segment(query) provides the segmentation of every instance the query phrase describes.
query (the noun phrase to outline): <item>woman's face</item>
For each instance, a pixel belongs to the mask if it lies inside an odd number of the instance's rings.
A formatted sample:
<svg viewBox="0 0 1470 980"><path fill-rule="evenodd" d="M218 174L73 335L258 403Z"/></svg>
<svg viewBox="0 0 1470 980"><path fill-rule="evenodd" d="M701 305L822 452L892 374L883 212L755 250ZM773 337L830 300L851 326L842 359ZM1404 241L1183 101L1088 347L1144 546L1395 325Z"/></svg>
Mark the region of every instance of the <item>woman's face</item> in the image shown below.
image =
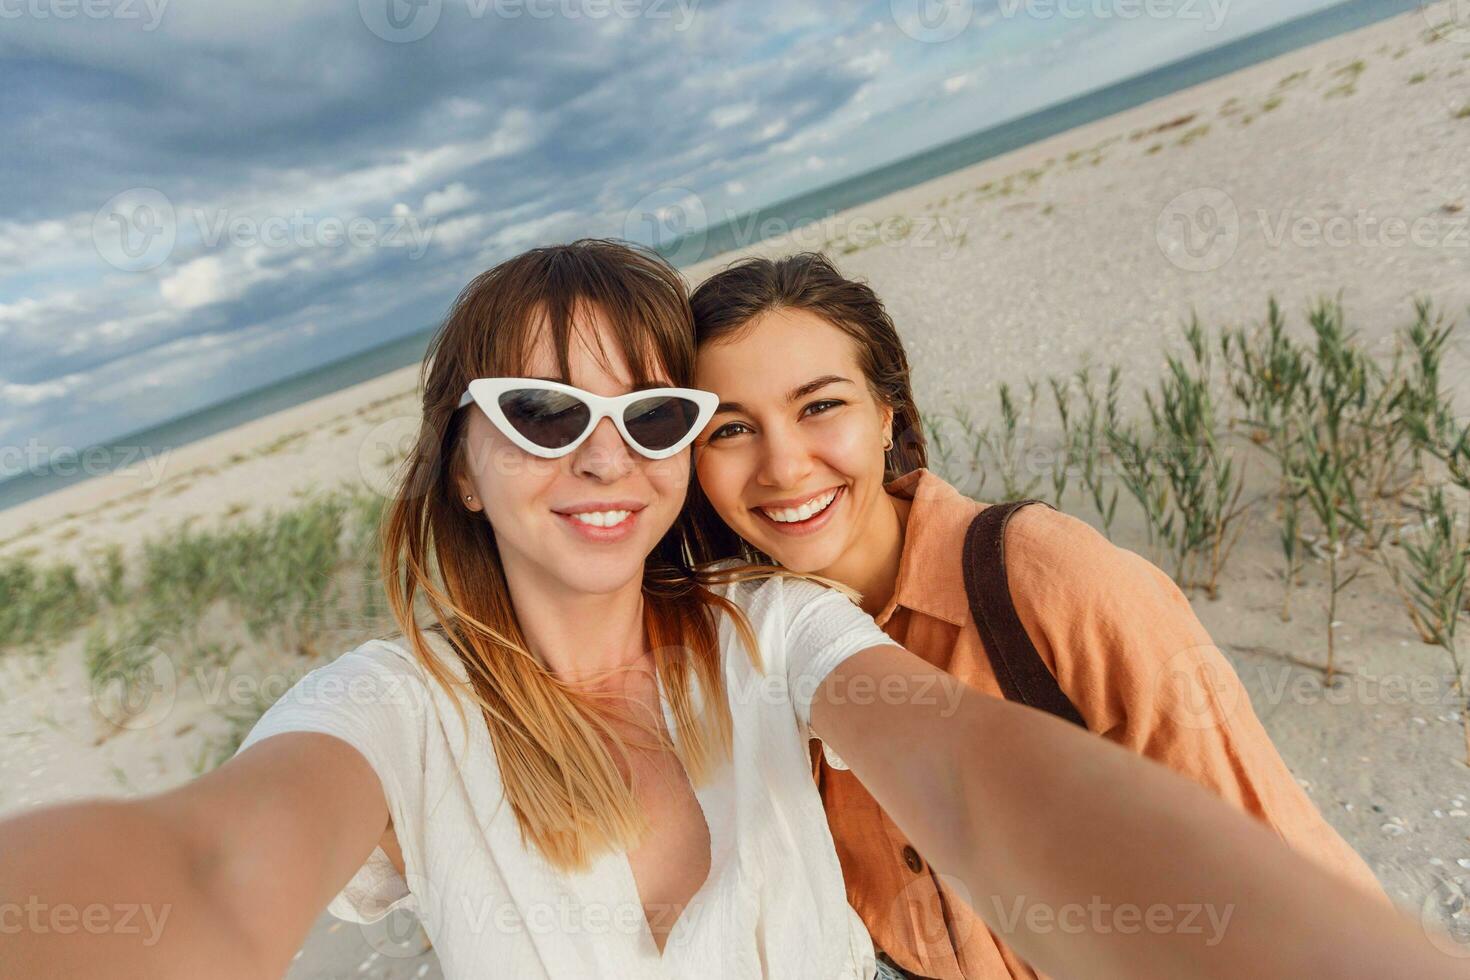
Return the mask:
<svg viewBox="0 0 1470 980"><path fill-rule="evenodd" d="M483 510L491 525L513 594L528 586L558 594L608 594L624 588L641 588L644 561L671 527L685 502L689 477L689 449L663 460L650 460L626 445L611 419L601 419L592 434L574 452L557 459L544 459L525 452L508 440L478 408L467 406L466 472L459 480L461 501L472 510ZM523 376L556 379L603 396L623 395L635 388L628 366L597 312L575 333L569 354L570 378L557 378L556 358L547 341L537 342ZM596 334L609 338L601 364L596 349Z"/></svg>
<svg viewBox="0 0 1470 980"><path fill-rule="evenodd" d="M702 346L697 359L696 386L719 394L722 406L696 442L695 466L702 489L725 522L744 539L792 571L818 572L831 568L857 542L884 500L884 444L891 434L892 412L873 395L859 366L855 340L820 316L801 310L780 309L762 315L728 340Z"/></svg>

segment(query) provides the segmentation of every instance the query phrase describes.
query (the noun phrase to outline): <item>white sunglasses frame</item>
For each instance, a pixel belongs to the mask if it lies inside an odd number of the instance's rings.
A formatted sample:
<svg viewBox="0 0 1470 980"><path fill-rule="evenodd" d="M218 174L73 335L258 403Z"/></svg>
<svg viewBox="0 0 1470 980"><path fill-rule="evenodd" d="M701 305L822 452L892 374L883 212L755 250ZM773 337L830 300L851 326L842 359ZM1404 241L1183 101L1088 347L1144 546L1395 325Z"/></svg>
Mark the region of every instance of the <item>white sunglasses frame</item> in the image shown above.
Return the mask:
<svg viewBox="0 0 1470 980"><path fill-rule="evenodd" d="M640 390L617 396L602 396L559 382L533 378L504 377L472 379L459 402L460 409L474 401L502 434L524 451L541 458L556 459L573 453L592 433L603 418L610 418L628 446L644 457L657 460L674 456L693 442L712 418L719 403L719 396L715 393L698 389L669 387ZM508 391L525 389L547 390L575 396L590 408L590 420L585 430L564 447L550 449L536 444L517 431L504 414L499 403L499 396ZM652 450L641 445L627 430L623 417L624 410L633 402L661 396L679 397L694 402L699 413L688 435L671 447L663 450Z"/></svg>

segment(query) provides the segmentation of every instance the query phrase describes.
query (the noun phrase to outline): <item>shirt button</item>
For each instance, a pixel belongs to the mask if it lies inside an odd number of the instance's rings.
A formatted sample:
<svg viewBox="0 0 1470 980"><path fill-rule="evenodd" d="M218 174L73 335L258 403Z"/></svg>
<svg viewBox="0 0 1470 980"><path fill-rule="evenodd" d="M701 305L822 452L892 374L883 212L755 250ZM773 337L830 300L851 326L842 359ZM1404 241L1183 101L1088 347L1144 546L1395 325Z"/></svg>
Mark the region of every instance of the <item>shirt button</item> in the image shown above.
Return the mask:
<svg viewBox="0 0 1470 980"><path fill-rule="evenodd" d="M921 872L924 867L923 861L917 851L910 845L906 845L903 850L903 855L905 862L910 870L916 873Z"/></svg>

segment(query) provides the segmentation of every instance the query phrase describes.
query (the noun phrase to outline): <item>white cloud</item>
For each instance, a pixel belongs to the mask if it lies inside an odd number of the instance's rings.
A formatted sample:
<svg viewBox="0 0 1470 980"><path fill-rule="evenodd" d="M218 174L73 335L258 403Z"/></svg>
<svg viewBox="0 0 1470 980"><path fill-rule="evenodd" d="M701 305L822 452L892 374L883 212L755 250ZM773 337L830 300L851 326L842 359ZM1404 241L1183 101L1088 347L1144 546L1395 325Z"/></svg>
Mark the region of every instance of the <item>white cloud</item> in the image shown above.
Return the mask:
<svg viewBox="0 0 1470 980"><path fill-rule="evenodd" d="M875 76L892 63L892 56L886 49L874 48L849 60L847 66L864 75Z"/></svg>
<svg viewBox="0 0 1470 980"><path fill-rule="evenodd" d="M77 372L46 381L32 384L8 383L0 383L0 399L18 407L28 407L67 396L83 384L89 376L84 372Z"/></svg>
<svg viewBox="0 0 1470 980"><path fill-rule="evenodd" d="M733 105L717 107L709 113L709 120L718 129L724 129L745 122L754 116L758 107L756 102L747 102Z"/></svg>
<svg viewBox="0 0 1470 980"><path fill-rule="evenodd" d="M220 257L211 255L188 262L159 283L159 293L165 301L176 309L190 310L231 297L235 293L227 292L223 263Z"/></svg>
<svg viewBox="0 0 1470 980"><path fill-rule="evenodd" d="M455 182L438 191L431 192L425 196L422 211L427 216L436 216L459 210L475 202L480 196L471 190L462 182Z"/></svg>

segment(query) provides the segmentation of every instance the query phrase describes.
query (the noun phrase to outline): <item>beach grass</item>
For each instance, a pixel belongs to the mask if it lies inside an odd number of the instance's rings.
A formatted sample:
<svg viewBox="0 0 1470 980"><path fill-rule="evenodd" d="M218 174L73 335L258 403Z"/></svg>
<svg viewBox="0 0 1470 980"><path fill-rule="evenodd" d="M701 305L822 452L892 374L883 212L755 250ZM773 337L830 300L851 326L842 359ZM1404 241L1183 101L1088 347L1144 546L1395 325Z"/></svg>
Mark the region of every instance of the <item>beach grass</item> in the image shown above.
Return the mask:
<svg viewBox="0 0 1470 980"><path fill-rule="evenodd" d="M1443 360L1458 324L1421 299L1395 335L1391 359L1368 352L1340 300L1323 299L1305 311L1306 330L1295 329L1274 298L1261 324L1209 334L1195 317L1184 322L1182 352L1165 354L1159 380L1143 388L1144 416L1125 418L1118 408L1118 365L1112 365L1104 394L1088 364L1071 376L1049 376L1051 416L1041 417L1034 397L1019 399L1012 384L1000 385L998 405L989 413L970 408L925 417L933 467L972 495L996 502L1030 497L1045 483L1053 506L1091 511L1110 538L1121 492L1137 508L1151 561L1170 572L1181 589L1217 598L1226 566L1246 520L1262 520L1281 542L1282 621L1290 620L1293 593L1313 574L1321 588L1322 654L1293 661L1318 668L1328 686L1341 674L1337 646L1341 597L1362 574L1378 572L1422 642L1446 649L1453 687L1464 698L1470 686L1451 625L1468 611L1459 569L1470 559L1470 423L1445 390ZM1466 710L1467 760L1470 765L1470 714ZM1247 483L1267 490L1246 499Z"/></svg>

